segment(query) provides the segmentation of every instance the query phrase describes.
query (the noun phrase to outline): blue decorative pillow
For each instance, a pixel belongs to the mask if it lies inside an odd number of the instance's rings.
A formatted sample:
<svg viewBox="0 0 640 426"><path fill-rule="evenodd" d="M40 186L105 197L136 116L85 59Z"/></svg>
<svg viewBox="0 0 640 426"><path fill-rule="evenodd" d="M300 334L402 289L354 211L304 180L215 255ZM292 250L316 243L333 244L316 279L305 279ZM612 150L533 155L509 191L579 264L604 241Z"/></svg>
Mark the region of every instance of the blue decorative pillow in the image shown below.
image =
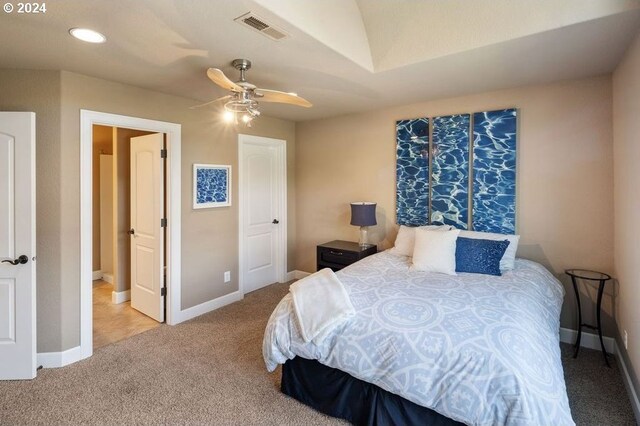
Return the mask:
<svg viewBox="0 0 640 426"><path fill-rule="evenodd" d="M500 262L509 244L508 240L501 241L497 240L477 239L458 237L456 243L456 272L462 272L483 274L501 276L500 266Z"/></svg>

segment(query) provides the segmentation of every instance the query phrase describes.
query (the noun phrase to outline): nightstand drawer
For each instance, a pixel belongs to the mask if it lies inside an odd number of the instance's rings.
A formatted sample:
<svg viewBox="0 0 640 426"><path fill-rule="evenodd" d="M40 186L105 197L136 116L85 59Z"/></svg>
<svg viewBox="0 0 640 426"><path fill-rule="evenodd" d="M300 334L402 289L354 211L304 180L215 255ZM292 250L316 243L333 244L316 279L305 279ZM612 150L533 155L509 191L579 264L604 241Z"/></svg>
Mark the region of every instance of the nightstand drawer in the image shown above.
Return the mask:
<svg viewBox="0 0 640 426"><path fill-rule="evenodd" d="M325 268L329 268L334 271L338 271L354 263L363 258L376 253L378 248L374 245L370 245L362 248L358 243L354 242L338 240L334 240L317 246L317 270Z"/></svg>
<svg viewBox="0 0 640 426"><path fill-rule="evenodd" d="M337 264L348 265L358 260L358 254L353 252L344 251L335 249L325 249L320 252L320 261L323 262Z"/></svg>

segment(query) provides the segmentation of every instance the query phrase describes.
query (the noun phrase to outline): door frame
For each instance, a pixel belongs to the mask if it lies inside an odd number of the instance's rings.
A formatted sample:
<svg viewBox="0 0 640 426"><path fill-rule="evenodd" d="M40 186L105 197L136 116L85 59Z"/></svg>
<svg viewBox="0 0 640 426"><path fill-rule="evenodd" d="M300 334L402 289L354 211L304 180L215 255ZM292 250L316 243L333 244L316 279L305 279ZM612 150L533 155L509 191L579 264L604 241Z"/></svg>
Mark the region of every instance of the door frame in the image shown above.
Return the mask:
<svg viewBox="0 0 640 426"><path fill-rule="evenodd" d="M284 226L279 226L276 233L277 237L276 246L276 277L279 282L287 282L287 227L288 223L287 216L287 165L286 140L263 137L244 134L238 134L238 189L239 211L239 289L240 293L244 295L244 267L246 260L243 255L244 251L244 219L246 212L246 201L244 192L242 190L244 179L244 147L249 144L267 146L275 148L276 158L276 165L279 171L277 179L277 185L276 196L278 199L276 203L280 211L280 222Z"/></svg>
<svg viewBox="0 0 640 426"><path fill-rule="evenodd" d="M181 125L173 123L81 109L80 114L80 249L80 275L81 279L80 294L80 345L81 359L89 357L93 354L93 320L92 297L93 290L92 257L92 179L93 125L99 125L162 133L166 134L167 163L166 190L167 233L166 240L166 264L167 274L166 285L168 289L166 297L166 324L174 325L180 322L181 304Z"/></svg>

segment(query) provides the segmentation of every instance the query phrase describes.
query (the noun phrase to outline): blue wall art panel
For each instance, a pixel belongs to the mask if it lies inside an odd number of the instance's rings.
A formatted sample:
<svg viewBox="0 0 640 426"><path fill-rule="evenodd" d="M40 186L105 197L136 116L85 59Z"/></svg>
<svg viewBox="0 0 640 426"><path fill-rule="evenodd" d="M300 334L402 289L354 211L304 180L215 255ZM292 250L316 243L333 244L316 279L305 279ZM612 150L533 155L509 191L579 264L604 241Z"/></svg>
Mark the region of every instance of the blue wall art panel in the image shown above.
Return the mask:
<svg viewBox="0 0 640 426"><path fill-rule="evenodd" d="M231 166L222 165L194 164L193 189L193 209L230 206L231 204L231 196L230 192L231 184Z"/></svg>
<svg viewBox="0 0 640 426"><path fill-rule="evenodd" d="M515 234L516 177L516 108L503 110L474 113L473 136L473 214L472 225L474 230L478 231Z"/></svg>
<svg viewBox="0 0 640 426"><path fill-rule="evenodd" d="M397 146L397 163L396 220L398 224L416 226L429 224L429 175L428 162L429 140L429 118L419 118L419 119L403 120L396 122Z"/></svg>
<svg viewBox="0 0 640 426"><path fill-rule="evenodd" d="M431 177L431 224L446 224L451 225L459 229L468 229L469 150L470 114L439 117L433 118Z"/></svg>

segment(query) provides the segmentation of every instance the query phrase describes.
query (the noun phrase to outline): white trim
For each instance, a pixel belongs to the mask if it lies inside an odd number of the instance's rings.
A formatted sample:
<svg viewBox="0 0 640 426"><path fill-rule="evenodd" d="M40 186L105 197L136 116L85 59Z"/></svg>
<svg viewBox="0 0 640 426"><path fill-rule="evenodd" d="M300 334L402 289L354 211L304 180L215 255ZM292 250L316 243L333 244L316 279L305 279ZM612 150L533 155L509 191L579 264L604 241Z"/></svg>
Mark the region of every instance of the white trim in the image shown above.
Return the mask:
<svg viewBox="0 0 640 426"><path fill-rule="evenodd" d="M294 271L294 278L297 279L301 279L311 275L311 273L303 271L297 270Z"/></svg>
<svg viewBox="0 0 640 426"><path fill-rule="evenodd" d="M103 274L101 270L96 270L98 271L93 271L92 276L93 281L102 279L103 278Z"/></svg>
<svg viewBox="0 0 640 426"><path fill-rule="evenodd" d="M617 341L615 344L617 356L616 357L618 362L621 367L622 371L623 381L630 398L631 403L637 423L640 424L640 400L633 385L629 372L621 352L618 348Z"/></svg>
<svg viewBox="0 0 640 426"><path fill-rule="evenodd" d="M580 346L583 347L596 350L601 350L599 338L598 334L587 333L583 332L581 338L581 342ZM566 343L574 344L577 336L577 331L575 330L564 328L560 328L560 341ZM615 354L615 339L608 337L603 337L603 340L606 351L611 354Z"/></svg>
<svg viewBox="0 0 640 426"><path fill-rule="evenodd" d="M128 290L120 292L112 291L112 303L115 304L120 304L130 300L131 298L131 290Z"/></svg>
<svg viewBox="0 0 640 426"><path fill-rule="evenodd" d="M276 278L278 282L287 282L287 228L288 224L287 213L287 202L288 198L287 189L287 161L286 140L263 137L243 134L238 134L238 189L239 211L239 249L238 253L239 273L239 292L245 295L244 284L244 268L245 260L243 255L244 251L244 223L243 219L245 212L245 198L242 189L244 166L243 156L244 152L244 148L245 144L261 145L275 148L277 167L281 172L277 178L278 180L277 185L280 189L275 196L279 199L276 201L280 213L278 218L281 225L277 229L277 237L275 258L276 268Z"/></svg>
<svg viewBox="0 0 640 426"><path fill-rule="evenodd" d="M311 273L298 270L291 270L293 271L289 271L286 275L286 282L290 281L295 279L296 280L304 278L310 275L311 275Z"/></svg>
<svg viewBox="0 0 640 426"><path fill-rule="evenodd" d="M113 284L114 280L113 276L114 275L105 273L103 274L102 275L102 280L108 283Z"/></svg>
<svg viewBox="0 0 640 426"><path fill-rule="evenodd" d="M166 304L167 308L166 323L172 325L179 323L181 307L181 173L181 125L172 123L85 110L80 110L80 177L81 205L80 216L81 229L80 238L81 300L80 305L81 355L80 360L92 356L93 348L92 281L92 129L95 124L157 132L167 134L167 164L168 176L166 189L167 195L167 218L168 222L167 233L167 284L168 289Z"/></svg>
<svg viewBox="0 0 640 426"><path fill-rule="evenodd" d="M83 359L81 346L77 346L61 352L57 352L37 353L37 364L45 368L56 368L63 367Z"/></svg>
<svg viewBox="0 0 640 426"><path fill-rule="evenodd" d="M229 304L242 300L244 296L239 290L231 293L181 311L180 314L180 322L186 321L220 308Z"/></svg>

